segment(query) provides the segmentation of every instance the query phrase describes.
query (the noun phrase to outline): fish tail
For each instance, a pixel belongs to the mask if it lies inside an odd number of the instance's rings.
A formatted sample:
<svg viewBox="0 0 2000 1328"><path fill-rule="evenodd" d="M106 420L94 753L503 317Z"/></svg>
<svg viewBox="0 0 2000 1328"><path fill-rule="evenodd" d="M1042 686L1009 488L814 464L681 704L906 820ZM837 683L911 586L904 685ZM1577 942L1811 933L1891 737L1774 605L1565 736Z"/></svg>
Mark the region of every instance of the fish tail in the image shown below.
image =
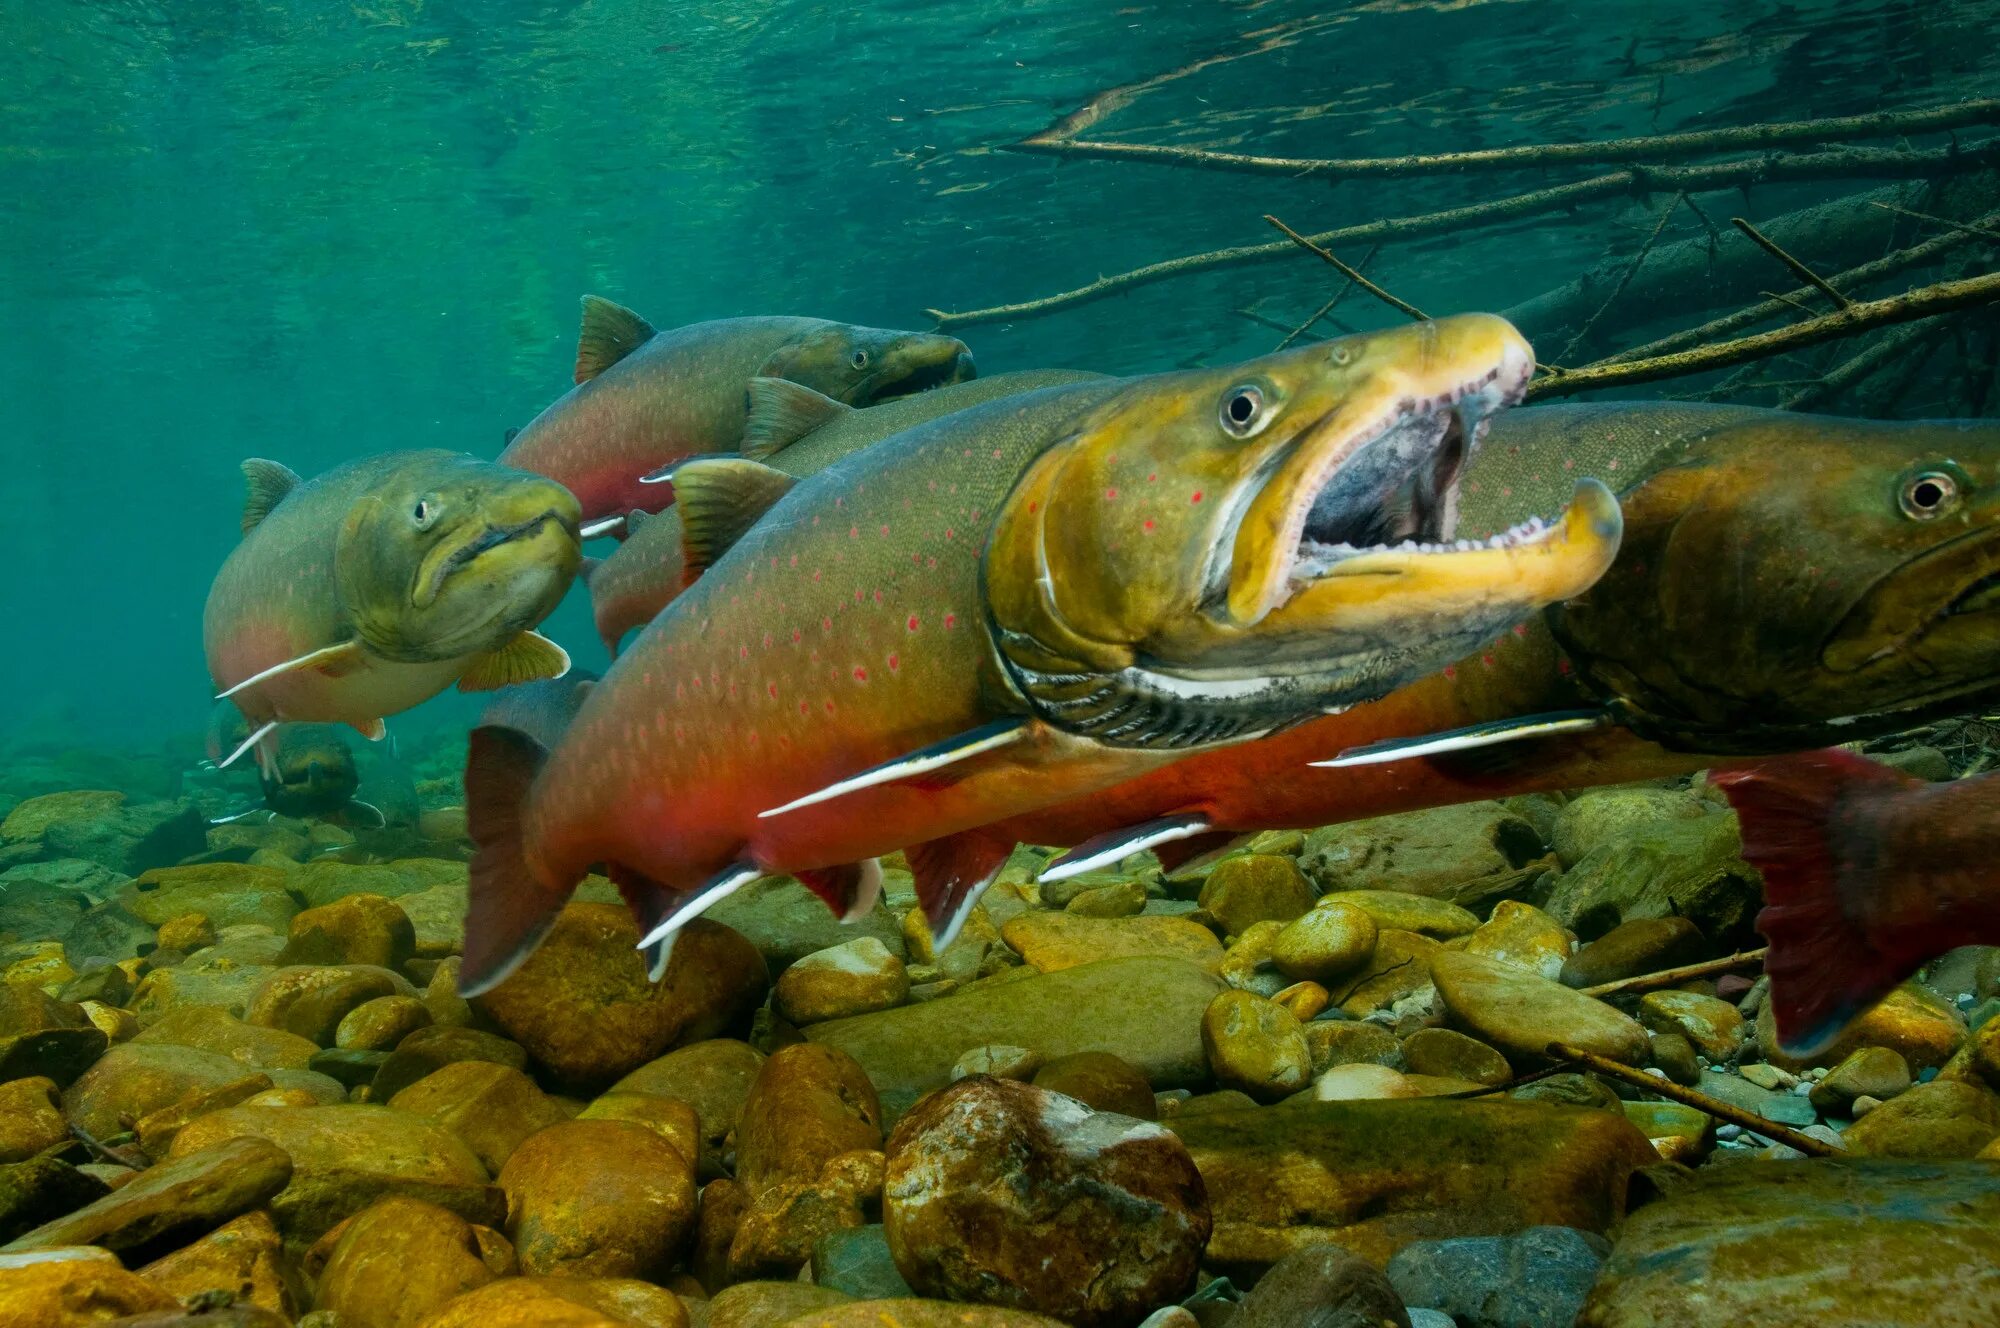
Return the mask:
<svg viewBox="0 0 2000 1328"><path fill-rule="evenodd" d="M471 732L465 776L466 814L475 849L469 868L469 903L458 989L467 997L480 995L500 983L525 961L553 925L575 882L550 883L536 873L526 858L524 811L532 784L547 755L545 747L524 732L497 725L482 725Z"/></svg>
<svg viewBox="0 0 2000 1328"><path fill-rule="evenodd" d="M1863 846L1873 835L1870 800L1922 783L1887 766L1836 748L1769 761L1714 777L1739 815L1745 859L1761 871L1766 902L1755 924L1770 944L1764 967L1771 979L1770 1005L1780 1046L1792 1055L1810 1055L1829 1046L1855 1016L1876 1004L1915 967L1896 952L1885 951L1866 916L1864 891L1872 883Z"/></svg>

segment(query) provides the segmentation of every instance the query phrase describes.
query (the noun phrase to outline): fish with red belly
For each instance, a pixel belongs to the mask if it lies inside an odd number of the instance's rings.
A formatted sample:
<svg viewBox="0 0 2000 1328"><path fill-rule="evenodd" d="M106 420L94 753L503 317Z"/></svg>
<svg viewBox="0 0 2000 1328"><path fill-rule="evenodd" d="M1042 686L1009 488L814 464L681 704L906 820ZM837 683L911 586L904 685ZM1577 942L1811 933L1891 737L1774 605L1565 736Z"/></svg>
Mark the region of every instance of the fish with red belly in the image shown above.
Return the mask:
<svg viewBox="0 0 2000 1328"><path fill-rule="evenodd" d="M961 341L941 334L878 329L804 317L739 317L657 331L637 314L600 297L586 296L575 373L576 385L512 436L498 461L556 479L578 497L587 524L639 510L656 511L674 501L671 484L645 483L647 477L690 455L736 451L746 423L746 386L753 376L794 381L849 405L862 406L974 377L972 355Z"/></svg>
<svg viewBox="0 0 2000 1328"><path fill-rule="evenodd" d="M1533 353L1505 320L1473 314L1302 348L1233 368L1056 387L988 403L903 432L801 481L747 460L699 460L675 472L692 559L707 572L647 628L589 695L552 749L517 729L488 724L473 731L465 779L475 851L462 987L475 993L500 981L533 947L582 875L601 864L634 906L656 972L679 925L728 892L767 872L796 874L846 915L872 902L873 856L1083 793L1207 746L1250 738L1384 692L1595 580L1615 553L1621 522L1608 491L1585 480L1563 520L1462 546L1434 544L1488 416L1524 390ZM1007 854L912 854L935 932L946 938Z"/></svg>

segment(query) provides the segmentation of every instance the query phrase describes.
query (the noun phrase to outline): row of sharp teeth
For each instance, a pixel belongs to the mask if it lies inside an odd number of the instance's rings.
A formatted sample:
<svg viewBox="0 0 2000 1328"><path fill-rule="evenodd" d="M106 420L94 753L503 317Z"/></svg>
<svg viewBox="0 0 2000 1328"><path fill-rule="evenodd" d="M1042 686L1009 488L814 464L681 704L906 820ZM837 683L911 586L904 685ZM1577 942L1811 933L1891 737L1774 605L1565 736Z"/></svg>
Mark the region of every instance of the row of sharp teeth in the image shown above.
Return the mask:
<svg viewBox="0 0 2000 1328"><path fill-rule="evenodd" d="M1399 544L1359 547L1345 543L1311 546L1314 555L1329 561L1335 561L1382 552L1429 554L1464 553L1488 549L1514 548L1532 542L1546 532L1548 525L1539 517L1532 517L1527 521L1482 540L1466 539L1435 543L1405 540Z"/></svg>

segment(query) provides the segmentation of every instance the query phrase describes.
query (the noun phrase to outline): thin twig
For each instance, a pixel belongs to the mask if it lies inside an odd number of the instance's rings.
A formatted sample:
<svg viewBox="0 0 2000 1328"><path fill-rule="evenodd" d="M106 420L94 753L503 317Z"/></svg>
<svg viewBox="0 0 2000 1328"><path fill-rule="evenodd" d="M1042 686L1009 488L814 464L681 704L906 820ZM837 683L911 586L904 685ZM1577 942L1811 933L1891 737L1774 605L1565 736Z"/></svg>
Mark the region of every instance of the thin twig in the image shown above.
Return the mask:
<svg viewBox="0 0 2000 1328"><path fill-rule="evenodd" d="M1845 309L1852 302L1810 268L1760 232L1753 224L1743 217L1732 217L1730 222L1755 243L1787 267L1795 276L1823 294L1838 308Z"/></svg>
<svg viewBox="0 0 2000 1328"><path fill-rule="evenodd" d="M1375 158L1290 158L1223 152L1175 146L1078 139L1073 136L1080 113L1070 115L1053 128L1006 147L1009 151L1154 163L1216 171L1313 178L1373 178L1535 168L1561 164L1662 161L1757 148L1911 134L2000 122L2000 99L1984 99L1942 107L1614 139Z"/></svg>
<svg viewBox="0 0 2000 1328"><path fill-rule="evenodd" d="M1590 332L1628 287L1650 253L1676 208L1687 199L1686 192L1677 192L1662 211L1651 232L1638 250L1613 289L1596 311L1587 318L1557 358L1566 359L1584 343Z"/></svg>
<svg viewBox="0 0 2000 1328"><path fill-rule="evenodd" d="M1365 277L1360 271L1344 262L1327 250L1291 228L1275 216L1266 214L1263 219L1286 236L1294 243L1314 254L1382 302L1416 320L1427 321L1427 315L1414 306L1398 298Z"/></svg>
<svg viewBox="0 0 2000 1328"><path fill-rule="evenodd" d="M1272 330L1283 332L1287 331L1287 325L1257 311L1246 307L1230 311L1240 317Z"/></svg>
<svg viewBox="0 0 2000 1328"><path fill-rule="evenodd" d="M1642 360L1604 362L1573 371L1562 377L1539 379L1531 384L1526 395L1530 400L1695 374L1771 356L1880 327L2000 301L2000 272L1977 277L1937 283L1883 299L1855 304L1812 319L1735 340Z"/></svg>
<svg viewBox="0 0 2000 1328"><path fill-rule="evenodd" d="M1787 294L1761 289L1758 293L1768 299L1780 302L1795 309L1809 317L1817 316L1818 311L1799 299Z"/></svg>
<svg viewBox="0 0 2000 1328"><path fill-rule="evenodd" d="M2000 242L2000 231L1976 224L1957 221L1879 201L1870 201L1870 206L1915 219L1943 226L1970 236Z"/></svg>
<svg viewBox="0 0 2000 1328"><path fill-rule="evenodd" d="M1633 194L1674 190L1688 193L1773 182L1838 178L1907 178L1960 171L2000 162L2000 140L1971 149L1916 152L1857 150L1805 155L1778 153L1733 161L1676 167L1633 167L1569 183L1434 212L1358 223L1307 236L1321 247L1378 241L1413 240L1569 209L1583 203ZM941 329L1047 314L1192 273L1281 261L1300 251L1286 240L1264 244L1237 246L1181 256L1095 279L1086 285L1029 300L959 311L925 309Z"/></svg>
<svg viewBox="0 0 2000 1328"><path fill-rule="evenodd" d="M1336 293L1314 313L1281 341L1275 349L1281 351L1287 348L1310 330L1316 324L1331 313L1358 284L1354 279L1346 279ZM1357 271L1364 269L1380 251L1380 244L1371 247L1369 251L1356 266Z"/></svg>
<svg viewBox="0 0 2000 1328"><path fill-rule="evenodd" d="M1823 1141L1767 1119L1717 1098L1654 1076L1599 1055L1561 1042L1550 1042L1545 1050L1549 1056L1578 1063L1632 1085L1696 1108L1711 1116L1733 1123L1810 1156L1821 1157L1838 1156L1841 1150Z"/></svg>
<svg viewBox="0 0 2000 1328"><path fill-rule="evenodd" d="M1582 995L1598 997L1635 988L1668 984L1720 972L1763 960L1769 947L1761 947L1724 957L1640 975L1580 989Z"/></svg>

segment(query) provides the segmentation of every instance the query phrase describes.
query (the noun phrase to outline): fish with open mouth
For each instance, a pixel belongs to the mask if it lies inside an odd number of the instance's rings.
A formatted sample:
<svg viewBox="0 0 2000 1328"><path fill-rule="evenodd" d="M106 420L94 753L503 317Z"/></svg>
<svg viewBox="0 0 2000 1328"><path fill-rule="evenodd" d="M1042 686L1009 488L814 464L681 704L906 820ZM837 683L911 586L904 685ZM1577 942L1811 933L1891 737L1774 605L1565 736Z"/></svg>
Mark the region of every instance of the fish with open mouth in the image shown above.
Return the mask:
<svg viewBox="0 0 2000 1328"><path fill-rule="evenodd" d="M796 382L849 405L865 406L975 377L972 355L962 341L941 334L871 328L813 318L776 316L729 318L658 331L632 310L596 296L585 296L574 387L510 437L499 463L549 476L567 486L580 502L589 533L609 532L629 510L657 511L673 502L673 488L657 473L690 455L735 451L745 434L747 382L757 375Z"/></svg>
<svg viewBox="0 0 2000 1328"><path fill-rule="evenodd" d="M796 477L815 473L833 462L904 429L983 402L1051 386L1085 382L1113 383L1106 375L1064 370L1035 370L959 382L859 410L789 380L759 377L750 380L748 420L740 453ZM678 514L670 508L656 514L630 513L622 543L607 558L585 560L583 575L589 589L594 620L608 653L615 655L623 638L633 629L644 625L677 596L692 578L682 556L684 530Z"/></svg>
<svg viewBox="0 0 2000 1328"><path fill-rule="evenodd" d="M1478 538L1551 503L1579 472L1617 481L1626 527L1619 558L1596 584L1433 674L1370 703L977 831L993 841L1075 846L1043 874L1053 880L1107 865L1148 848L1174 866L1253 831L1316 826L1465 801L1654 778L1905 728L2000 700L2000 427L1988 422L1883 423L1720 405L1663 402L1531 407L1502 413L1461 485L1460 526Z"/></svg>
<svg viewBox="0 0 2000 1328"><path fill-rule="evenodd" d="M348 463L307 482L277 462L254 458L243 465L249 487L241 539L211 586L204 615L204 640L210 674L221 698L234 701L252 731L220 764L255 749L267 774L276 749L271 737L280 722L346 723L372 739L383 735L383 720L455 684L470 692L562 673L569 665L565 651L533 630L559 602L580 563L578 504L565 488L546 478L459 454L436 450L391 453Z"/></svg>
<svg viewBox="0 0 2000 1328"><path fill-rule="evenodd" d="M625 651L554 743L499 724L474 729L466 769L468 817L476 847L461 989L476 993L497 983L534 948L578 879L601 864L638 914L651 969L662 973L676 928L730 891L767 872L796 874L846 917L873 904L875 855L906 846L935 931L946 937L1007 855L959 855L940 836L1084 793L1215 743L1250 738L1379 694L1597 578L1617 549L1620 514L1606 489L1586 480L1564 520L1462 549L1438 543L1459 472L1494 412L1518 399L1532 371L1532 351L1504 319L1467 315L1305 347L1239 366L1046 389L983 404L905 431L802 480L746 459L693 461L676 472L692 561L706 572ZM1406 509L1379 529L1411 546L1339 550L1379 525L1318 501L1329 488L1355 502Z"/></svg>

